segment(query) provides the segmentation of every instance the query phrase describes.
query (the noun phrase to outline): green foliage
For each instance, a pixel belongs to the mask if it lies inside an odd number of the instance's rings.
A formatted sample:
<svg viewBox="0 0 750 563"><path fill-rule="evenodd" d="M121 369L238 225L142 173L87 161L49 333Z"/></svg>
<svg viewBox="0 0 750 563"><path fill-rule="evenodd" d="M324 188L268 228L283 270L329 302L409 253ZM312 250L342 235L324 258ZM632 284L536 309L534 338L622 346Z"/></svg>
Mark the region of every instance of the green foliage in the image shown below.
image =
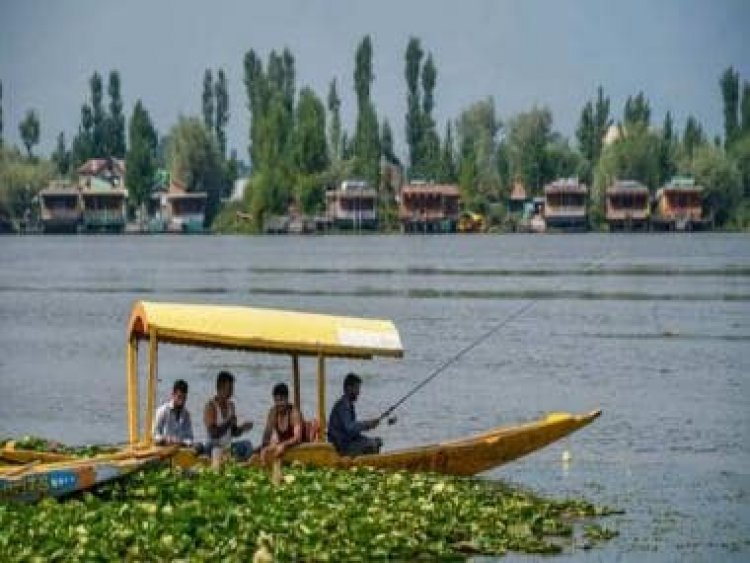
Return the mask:
<svg viewBox="0 0 750 563"><path fill-rule="evenodd" d="M377 115L373 104L370 98L370 91L373 80L372 59L372 44L369 34L363 38L358 47L355 56L354 83L358 106L358 112L353 146L354 154L354 172L368 181L373 186L379 185L380 158L381 154L379 125Z"/></svg>
<svg viewBox="0 0 750 563"><path fill-rule="evenodd" d="M40 158L30 159L24 158L15 147L0 147L0 225L5 224L14 228L25 215L27 210L32 208L32 200L37 193L48 184L55 174L55 167L51 162Z"/></svg>
<svg viewBox="0 0 750 563"><path fill-rule="evenodd" d="M35 110L27 110L25 117L19 125L19 130L21 138L27 151L27 154L31 159L32 155L32 149L34 145L38 144L40 136L40 122Z"/></svg>
<svg viewBox="0 0 750 563"><path fill-rule="evenodd" d="M188 191L197 192L207 192L206 220L208 226L218 210L224 177L223 170L223 162L213 135L207 130L201 120L197 118L180 117L176 126L170 131L169 154L168 161L171 176L185 186Z"/></svg>
<svg viewBox="0 0 750 563"><path fill-rule="evenodd" d="M743 196L750 199L750 131L748 131L736 140L729 153L736 165L740 176L743 189Z"/></svg>
<svg viewBox="0 0 750 563"><path fill-rule="evenodd" d="M323 172L328 166L328 154L325 130L325 110L322 102L310 88L302 88L296 110L295 123L292 146L293 161L297 172L304 175L319 173Z"/></svg>
<svg viewBox="0 0 750 563"><path fill-rule="evenodd" d="M3 112L2 99L3 95L2 94L3 92L2 81L0 81L0 148L2 148L3 144Z"/></svg>
<svg viewBox="0 0 750 563"><path fill-rule="evenodd" d="M226 128L229 118L229 101L227 88L226 77L223 69L219 69L218 71L214 94L216 103L215 116L215 133L221 156L225 159L226 153Z"/></svg>
<svg viewBox="0 0 750 563"><path fill-rule="evenodd" d="M687 120L682 140L683 150L688 160L692 160L695 150L706 143L706 139L701 125L694 116L689 116Z"/></svg>
<svg viewBox="0 0 750 563"><path fill-rule="evenodd" d="M458 123L458 130L460 159L459 168L459 184L464 204L470 210L478 209L490 199L495 199L499 196L500 180L497 165L497 143L496 138L501 125L495 114L494 102L491 98L484 101L476 102L461 114Z"/></svg>
<svg viewBox="0 0 750 563"><path fill-rule="evenodd" d="M705 208L713 217L718 227L725 225L737 208L742 198L741 178L734 163L726 155L722 150L708 145L704 145L696 151L692 162L691 171L697 183L704 188L703 200Z"/></svg>
<svg viewBox="0 0 750 563"><path fill-rule="evenodd" d="M72 151L72 158L74 167L76 168L89 159L94 157L93 120L93 114L91 108L88 104L84 103L81 108L81 121L78 132L73 142Z"/></svg>
<svg viewBox="0 0 750 563"><path fill-rule="evenodd" d="M741 115L741 130L743 135L750 134L750 82L744 81L743 88L740 117ZM0 112L0 137L2 132L1 117L1 109ZM0 102L1 100L1 84L0 86Z"/></svg>
<svg viewBox="0 0 750 563"><path fill-rule="evenodd" d="M407 84L407 112L405 120L406 138L409 153L410 175L415 176L419 175L419 167L422 159L420 155L423 123L422 114L421 94L419 90L419 81L421 62L423 54L419 39L412 37L408 41L405 57L405 76Z"/></svg>
<svg viewBox="0 0 750 563"><path fill-rule="evenodd" d="M202 98L202 108L203 124L208 131L214 131L215 124L214 115L215 117L214 98L213 77L211 69L206 69L204 74Z"/></svg>
<svg viewBox="0 0 750 563"><path fill-rule="evenodd" d="M66 148L64 132L60 132L58 136L56 148L51 157L57 168L59 175L63 176L67 175L70 169L71 161L71 152Z"/></svg>
<svg viewBox="0 0 750 563"><path fill-rule="evenodd" d="M110 156L118 158L123 158L126 152L125 137L125 118L122 112L123 105L120 90L120 77L118 71L111 71L109 77L108 92L110 99L109 112L106 119L106 134L104 154Z"/></svg>
<svg viewBox="0 0 750 563"><path fill-rule="evenodd" d="M329 154L331 162L336 162L342 158L342 136L340 112L341 101L337 93L336 80L334 79L330 83L327 101L327 106L331 116L330 124L329 143Z"/></svg>
<svg viewBox="0 0 750 563"><path fill-rule="evenodd" d="M535 108L531 110L517 115L509 123L508 141L510 165L514 177L520 177L532 194L539 194L546 183L556 177L557 168L568 169L567 165L551 164L548 155L548 145L553 141L551 112L546 108ZM567 146L559 145L553 149L554 153L567 156L568 151Z"/></svg>
<svg viewBox="0 0 750 563"><path fill-rule="evenodd" d="M628 96L624 109L624 123L627 128L640 125L647 127L650 125L651 110L650 105L643 92L639 92L635 97Z"/></svg>
<svg viewBox="0 0 750 563"><path fill-rule="evenodd" d="M156 159L157 135L147 111L139 99L134 108L129 127L130 147L126 157L126 174L125 183L127 187L131 204L137 207L142 206L149 198L156 171Z"/></svg>
<svg viewBox="0 0 750 563"><path fill-rule="evenodd" d="M103 103L103 90L102 79L98 72L95 72L90 79L92 119L92 140L93 144L92 149L94 158L99 158L107 156L106 138L107 118Z"/></svg>
<svg viewBox="0 0 750 563"><path fill-rule="evenodd" d="M730 66L722 75L719 81L723 100L724 123L725 139L725 147L728 148L732 145L739 133L738 108L739 110L739 74Z"/></svg>
<svg viewBox="0 0 750 563"><path fill-rule="evenodd" d="M134 475L125 482L106 485L101 492L66 501L45 500L37 505L8 505L0 508L0 550L13 561L40 560L196 560L251 561L259 543L264 543L275 561L460 560L473 554L497 556L507 552L558 553L563 542L569 545L577 523L616 512L581 500L551 500L495 482L428 474L386 473L361 468L348 471L286 467L281 485L274 486L266 471L230 465L218 472L202 469L187 474L171 469L155 469ZM617 534L601 526L589 525L583 529L590 540L603 541Z"/></svg>
<svg viewBox="0 0 750 563"><path fill-rule="evenodd" d="M668 111L665 116L659 148L660 184L664 184L677 173L676 163L676 151L677 149L671 112Z"/></svg>
<svg viewBox="0 0 750 563"><path fill-rule="evenodd" d="M438 182L452 184L458 181L457 174L456 157L452 125L449 120L446 125L440 157L440 168L436 178Z"/></svg>
<svg viewBox="0 0 750 563"><path fill-rule="evenodd" d="M599 85L596 102L591 101L587 102L582 111L576 134L581 154L588 162L588 170L593 170L599 160L603 145L603 141L608 129L613 124L610 115L610 98L603 95L603 88ZM584 175L584 179L587 183L591 182L591 173Z"/></svg>

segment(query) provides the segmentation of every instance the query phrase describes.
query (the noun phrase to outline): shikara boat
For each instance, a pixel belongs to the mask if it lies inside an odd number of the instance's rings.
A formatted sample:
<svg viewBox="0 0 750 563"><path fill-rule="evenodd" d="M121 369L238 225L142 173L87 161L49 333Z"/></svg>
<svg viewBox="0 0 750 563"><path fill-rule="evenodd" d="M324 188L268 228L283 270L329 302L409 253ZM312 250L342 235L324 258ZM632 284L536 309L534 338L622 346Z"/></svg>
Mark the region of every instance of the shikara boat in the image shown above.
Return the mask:
<svg viewBox="0 0 750 563"><path fill-rule="evenodd" d="M321 430L318 441L288 449L284 454L284 462L295 461L315 466L334 467L368 466L382 469L437 472L455 475L471 475L488 470L537 450L589 424L601 414L598 409L584 414L552 413L532 422L494 428L474 436L422 446L356 457L340 456L326 438L326 360L333 358L371 359L376 356L399 358L404 355L399 334L392 321L232 306L138 302L133 307L129 324L128 349L128 409L129 439L132 448L152 447L150 432L154 412L159 343L166 343L287 355L291 361L294 404L301 406L299 357L317 357L317 419ZM148 371L144 430L139 438L139 420L137 359L138 343L148 339ZM183 449L172 458L175 463L184 467L203 462L190 450ZM255 465L260 462L256 455L248 462Z"/></svg>
<svg viewBox="0 0 750 563"><path fill-rule="evenodd" d="M45 495L58 496L88 488L154 463L170 463L183 467L209 463L189 448L161 447L153 444L151 432L155 412L159 345L169 344L285 355L290 358L294 404L302 406L299 357L317 357L317 419L320 430L317 441L298 445L285 451L282 462L297 462L314 466L342 468L362 466L391 470L426 471L455 475L474 475L527 455L589 424L601 414L599 410L578 414L561 412L551 413L531 422L497 427L473 436L426 445L356 457L341 456L326 439L326 360L338 358L367 360L376 357L400 358L404 354L398 331L391 321L236 306L138 302L133 305L128 325L127 348L127 368L128 444L118 452L80 459L64 454L23 450L7 445L0 450L0 499L34 500ZM145 341L148 349L144 419L141 425L138 362L139 345ZM261 460L255 454L247 463L258 466Z"/></svg>

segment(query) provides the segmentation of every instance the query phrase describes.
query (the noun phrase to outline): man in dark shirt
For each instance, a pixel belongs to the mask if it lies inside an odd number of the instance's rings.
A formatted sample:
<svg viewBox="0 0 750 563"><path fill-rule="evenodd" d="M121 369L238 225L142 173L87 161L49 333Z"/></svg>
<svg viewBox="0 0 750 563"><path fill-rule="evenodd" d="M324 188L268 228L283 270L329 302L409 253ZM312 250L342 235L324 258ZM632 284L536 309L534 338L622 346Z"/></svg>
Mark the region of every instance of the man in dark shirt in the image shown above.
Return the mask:
<svg viewBox="0 0 750 563"><path fill-rule="evenodd" d="M328 438L340 454L350 456L379 453L383 441L376 437L367 437L361 432L376 428L380 422L378 418L370 420L357 421L354 405L360 393L361 380L355 373L350 373L345 377L343 386L344 392L342 396L333 407L329 416L328 433Z"/></svg>

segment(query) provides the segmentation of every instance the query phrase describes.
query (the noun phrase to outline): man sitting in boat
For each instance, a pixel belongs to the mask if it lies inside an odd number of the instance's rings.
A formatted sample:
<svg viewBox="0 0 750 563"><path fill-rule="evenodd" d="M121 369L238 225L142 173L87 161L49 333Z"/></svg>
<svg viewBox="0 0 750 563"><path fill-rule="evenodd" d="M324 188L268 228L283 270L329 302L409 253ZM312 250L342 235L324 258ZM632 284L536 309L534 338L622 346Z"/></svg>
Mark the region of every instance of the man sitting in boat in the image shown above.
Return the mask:
<svg viewBox="0 0 750 563"><path fill-rule="evenodd" d="M357 421L354 405L359 395L361 386L361 378L352 372L345 377L343 386L344 392L342 396L335 404L330 413L328 429L328 438L340 454L350 456L379 453L382 443L381 438L364 436L361 432L377 428L380 419Z"/></svg>
<svg viewBox="0 0 750 563"><path fill-rule="evenodd" d="M234 382L234 375L227 371L222 371L217 374L216 387L217 391L216 396L208 401L204 410L204 422L209 437L208 452L212 451L216 446L225 449L229 449L234 457L242 461L248 459L252 453L252 443L248 440L232 442L232 438L237 437L253 428L253 423L248 421L238 426L234 402L231 398L233 394Z"/></svg>
<svg viewBox="0 0 750 563"><path fill-rule="evenodd" d="M194 438L190 414L185 406L188 392L188 385L186 381L178 378L173 385L171 399L159 407L157 411L152 431L154 442L158 445L169 445L178 444L191 447Z"/></svg>
<svg viewBox="0 0 750 563"><path fill-rule="evenodd" d="M289 390L287 384L279 383L274 386L272 393L274 404L269 410L262 440L261 458L265 461L282 457L285 450L302 442L303 441L304 421L299 409L289 402Z"/></svg>

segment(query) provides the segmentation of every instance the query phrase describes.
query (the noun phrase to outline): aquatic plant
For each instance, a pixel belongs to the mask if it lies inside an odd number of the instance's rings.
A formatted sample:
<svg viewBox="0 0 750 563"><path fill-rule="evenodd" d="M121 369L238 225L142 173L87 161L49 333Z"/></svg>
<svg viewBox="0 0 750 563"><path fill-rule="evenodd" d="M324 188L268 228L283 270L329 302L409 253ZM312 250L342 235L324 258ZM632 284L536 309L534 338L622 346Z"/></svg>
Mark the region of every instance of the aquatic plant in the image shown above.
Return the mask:
<svg viewBox="0 0 750 563"><path fill-rule="evenodd" d="M552 553L575 548L576 522L614 512L581 500L551 500L492 481L427 474L391 473L365 469L340 470L287 467L280 485L274 486L266 471L229 464L218 472L203 468L187 472L169 468L153 469L68 500L47 499L35 505L0 505L0 551L12 560L163 560L184 559L195 560L250 561L261 543L278 561L295 560L338 561L363 560L463 559L470 554L498 555L507 552ZM594 525L586 530L593 541L606 540L615 533Z"/></svg>

